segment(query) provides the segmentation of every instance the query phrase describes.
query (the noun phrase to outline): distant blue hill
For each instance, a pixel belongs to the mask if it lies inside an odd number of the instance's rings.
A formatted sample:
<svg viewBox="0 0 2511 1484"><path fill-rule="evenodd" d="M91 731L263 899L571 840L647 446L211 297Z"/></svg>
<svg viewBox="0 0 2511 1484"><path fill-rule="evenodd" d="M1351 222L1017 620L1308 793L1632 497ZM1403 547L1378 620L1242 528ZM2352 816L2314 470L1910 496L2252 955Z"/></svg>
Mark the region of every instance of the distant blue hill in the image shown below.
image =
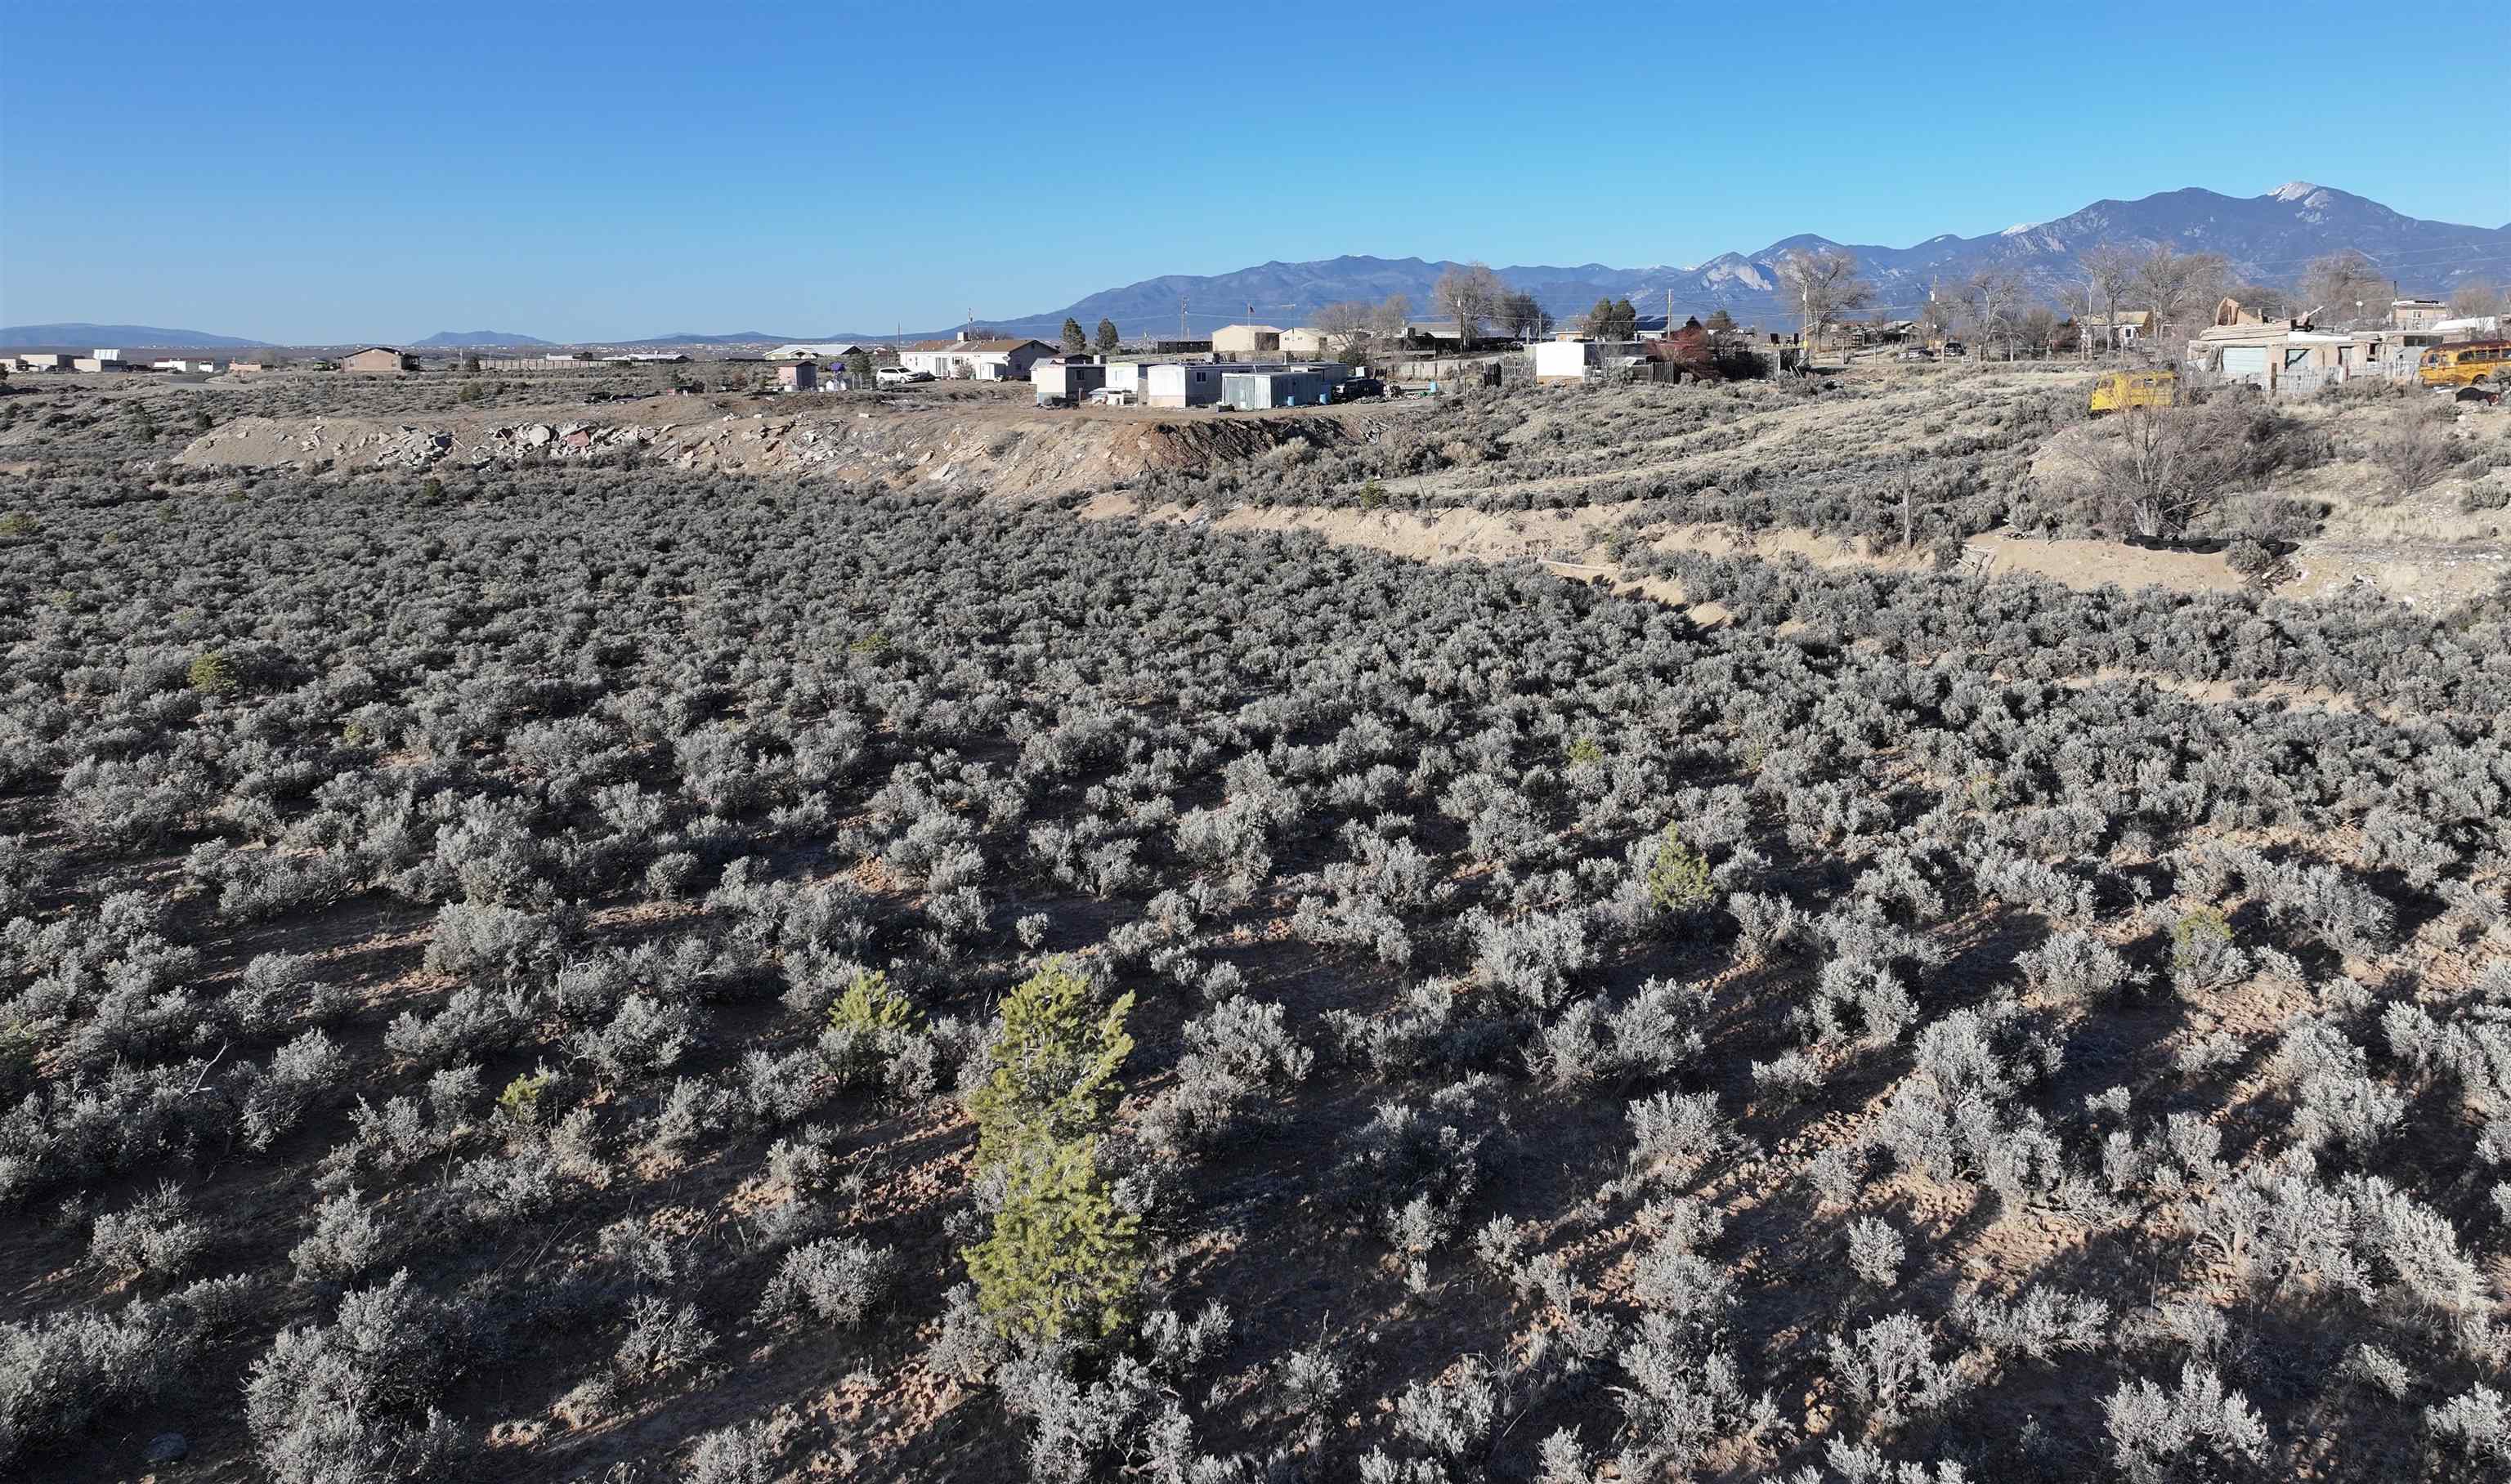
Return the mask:
<svg viewBox="0 0 2511 1484"><path fill-rule="evenodd" d="M492 330L452 331L447 329L412 343L406 348L427 349L473 347L547 347L556 343L541 338L516 333Z"/></svg>
<svg viewBox="0 0 2511 1484"><path fill-rule="evenodd" d="M66 322L51 323L0 326L0 347L24 348L55 346L85 348L128 346L160 349L182 348L260 348L267 342L207 333L197 330L128 324L105 324L81 322Z"/></svg>
<svg viewBox="0 0 2511 1484"><path fill-rule="evenodd" d="M613 343L631 346L663 346L708 344L755 343L783 344L799 342L803 337L750 330L746 331L713 333L677 332L640 339Z"/></svg>

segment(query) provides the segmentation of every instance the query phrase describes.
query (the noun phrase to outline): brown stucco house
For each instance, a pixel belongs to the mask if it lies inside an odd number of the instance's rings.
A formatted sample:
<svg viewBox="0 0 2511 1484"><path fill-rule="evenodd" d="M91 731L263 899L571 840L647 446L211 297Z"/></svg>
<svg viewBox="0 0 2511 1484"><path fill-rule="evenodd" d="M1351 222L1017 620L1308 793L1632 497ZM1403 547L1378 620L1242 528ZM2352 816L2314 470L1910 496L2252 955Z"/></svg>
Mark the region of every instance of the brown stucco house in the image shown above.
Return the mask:
<svg viewBox="0 0 2511 1484"><path fill-rule="evenodd" d="M421 369L417 356L389 347L373 346L366 348L343 358L340 363L343 371L375 374L386 374L416 371Z"/></svg>

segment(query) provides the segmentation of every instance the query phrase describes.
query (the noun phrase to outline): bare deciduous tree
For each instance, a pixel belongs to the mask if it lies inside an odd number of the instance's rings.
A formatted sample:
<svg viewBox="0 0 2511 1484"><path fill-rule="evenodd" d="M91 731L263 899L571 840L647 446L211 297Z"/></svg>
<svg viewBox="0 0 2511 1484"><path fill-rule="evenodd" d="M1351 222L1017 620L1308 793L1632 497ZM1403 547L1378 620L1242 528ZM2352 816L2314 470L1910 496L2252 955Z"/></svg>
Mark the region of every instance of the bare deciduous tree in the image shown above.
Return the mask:
<svg viewBox="0 0 2511 1484"><path fill-rule="evenodd" d="M1508 291L1503 282L1487 266L1477 262L1450 268L1438 279L1433 291L1442 308L1454 317L1461 342L1470 343L1485 323L1497 315Z"/></svg>
<svg viewBox="0 0 2511 1484"><path fill-rule="evenodd" d="M2086 448L2076 492L2102 524L2113 531L2158 540L2179 536L2193 522L2217 511L2241 490L2253 488L2293 453L2276 418L2227 396L2200 404L2131 408L2106 423Z"/></svg>
<svg viewBox="0 0 2511 1484"><path fill-rule="evenodd" d="M1985 360L1987 341L1992 336L2005 339L2008 360L2012 360L2013 338L2012 320L2024 293L2021 280L2009 271L1991 268L1979 271L1963 284L1958 293L1975 325L1973 359Z"/></svg>
<svg viewBox="0 0 2511 1484"><path fill-rule="evenodd" d="M1498 313L1500 324L1512 338L1530 340L1549 332L1554 321L1531 292L1516 291L1503 296Z"/></svg>
<svg viewBox="0 0 2511 1484"><path fill-rule="evenodd" d="M2089 322L2098 301L2098 292L2090 283L2074 283L2063 286L2059 292L2059 307L2075 325L2079 352L2088 358L2094 338Z"/></svg>
<svg viewBox="0 0 2511 1484"><path fill-rule="evenodd" d="M2459 285L2452 294L2448 305L2453 317L2478 317L2498 315L2503 311L2504 297L2501 289L2490 281L2470 280Z"/></svg>
<svg viewBox="0 0 2511 1484"><path fill-rule="evenodd" d="M1403 340L1410 322L1411 310L1409 299L1405 294L1398 293L1390 295L1371 312L1369 328L1371 339L1391 343Z"/></svg>
<svg viewBox="0 0 2511 1484"><path fill-rule="evenodd" d="M2180 253L2170 244L2161 245L2136 267L2135 282L2154 316L2153 335L2166 339L2176 327L2184 328L2194 305L2218 302L2229 275L2226 261L2217 253Z"/></svg>
<svg viewBox="0 0 2511 1484"><path fill-rule="evenodd" d="M2111 245L2100 245L2086 251L2081 257L2090 301L2098 305L2105 318L2103 332L2105 348L2116 349L2118 320L2123 302L2138 280L2138 257L2131 249Z"/></svg>
<svg viewBox="0 0 2511 1484"><path fill-rule="evenodd" d="M2046 358L2053 352L2059 337L2059 323L2057 315L2046 306L2034 305L2015 317L2016 334L2026 352L2035 359Z"/></svg>
<svg viewBox="0 0 2511 1484"><path fill-rule="evenodd" d="M1874 287L1858 277L1856 256L1843 249L1805 250L1794 248L1775 265L1784 298L1795 298L1801 320L1808 357L1826 329L1873 301Z"/></svg>
<svg viewBox="0 0 2511 1484"><path fill-rule="evenodd" d="M2311 313L2336 326L2352 327L2385 322L2391 295L2389 281L2370 259L2359 251L2348 249L2321 256L2310 263L2302 280L2303 296Z"/></svg>
<svg viewBox="0 0 2511 1484"><path fill-rule="evenodd" d="M1359 301L1340 301L1323 306L1316 318L1316 326L1331 352L1339 359L1350 360L1365 347L1371 336L1373 314L1371 307Z"/></svg>

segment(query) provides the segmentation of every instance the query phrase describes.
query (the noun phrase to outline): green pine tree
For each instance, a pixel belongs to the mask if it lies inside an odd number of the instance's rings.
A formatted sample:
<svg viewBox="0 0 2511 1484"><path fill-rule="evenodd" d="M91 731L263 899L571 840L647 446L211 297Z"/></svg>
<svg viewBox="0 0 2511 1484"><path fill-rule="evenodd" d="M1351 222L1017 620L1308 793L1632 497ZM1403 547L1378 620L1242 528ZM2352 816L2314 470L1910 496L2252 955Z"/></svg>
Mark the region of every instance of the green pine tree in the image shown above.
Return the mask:
<svg viewBox="0 0 2511 1484"><path fill-rule="evenodd" d="M1077 320L1068 317L1062 323L1061 335L1062 351L1068 356L1079 356L1086 352L1088 342Z"/></svg>
<svg viewBox="0 0 2511 1484"><path fill-rule="evenodd" d="M1669 823L1660 836L1657 852L1647 873L1647 885L1652 902L1661 909L1680 913L1710 904L1717 896L1709 859L1682 840L1676 825Z"/></svg>
<svg viewBox="0 0 2511 1484"><path fill-rule="evenodd" d="M1106 1125L1122 1089L1116 1074L1135 1044L1123 1026L1135 997L1125 993L1102 1012L1094 1012L1090 985L1058 958L1015 989L1003 1006L1001 1031L992 1047L993 1072L970 1097L970 1111L980 1129L979 1162L995 1164L1040 1143L1062 1144L1096 1134Z"/></svg>
<svg viewBox="0 0 2511 1484"><path fill-rule="evenodd" d="M1096 349L1101 356L1113 356L1119 348L1121 341L1117 327L1110 319L1103 318L1099 322L1096 331Z"/></svg>
<svg viewBox="0 0 2511 1484"><path fill-rule="evenodd" d="M1098 1139L1094 1136L1038 1148L1012 1162L1004 1203L994 1218L991 1236L963 1254L983 1311L1002 1335L1050 1344L1065 1338L1086 1343L1105 1339L1128 1324L1144 1267L1139 1218L1119 1207L1097 1159Z"/></svg>

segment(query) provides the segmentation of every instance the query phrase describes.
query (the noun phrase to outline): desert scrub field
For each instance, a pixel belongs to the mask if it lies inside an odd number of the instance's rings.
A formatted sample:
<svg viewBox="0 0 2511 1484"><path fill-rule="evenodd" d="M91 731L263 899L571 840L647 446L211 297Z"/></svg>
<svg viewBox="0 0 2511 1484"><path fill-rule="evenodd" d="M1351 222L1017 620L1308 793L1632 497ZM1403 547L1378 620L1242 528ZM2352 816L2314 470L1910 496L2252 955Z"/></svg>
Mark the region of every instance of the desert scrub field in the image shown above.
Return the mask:
<svg viewBox="0 0 2511 1484"><path fill-rule="evenodd" d="M2501 511L2511 499L2511 416L2463 412L2420 390L2354 383L2305 404L2266 404L2234 390L2155 417L2088 421L2085 399L2097 368L2047 364L1907 374L1870 367L1828 384L1788 381L1679 386L1466 388L1424 404L1343 414L1355 435L1331 447L1291 445L1258 462L1153 472L1127 486L1144 511L1163 504L1513 514L1613 506L1636 537L1680 526L1719 526L1741 533L1797 529L1855 544L1870 553L1916 552L1956 564L1965 539L1989 531L2066 539L2194 539L2250 550L2259 572L2323 530L2332 511L2377 512L2450 480L2466 514ZM2390 523L2411 539L2445 541L2487 525L2423 517Z"/></svg>
<svg viewBox="0 0 2511 1484"><path fill-rule="evenodd" d="M1678 567L1740 614L1727 628L1526 568L1428 567L1324 544L732 477L558 468L463 484L265 476L245 496L39 478L0 537L0 1469L46 1479L136 1477L152 1437L181 1431L200 1478L1323 1480L1835 1480L2492 1479L2511 1465L2511 745L2502 603L2451 617L1710 563ZM2100 667L2323 688L2357 705L2199 700Z"/></svg>

